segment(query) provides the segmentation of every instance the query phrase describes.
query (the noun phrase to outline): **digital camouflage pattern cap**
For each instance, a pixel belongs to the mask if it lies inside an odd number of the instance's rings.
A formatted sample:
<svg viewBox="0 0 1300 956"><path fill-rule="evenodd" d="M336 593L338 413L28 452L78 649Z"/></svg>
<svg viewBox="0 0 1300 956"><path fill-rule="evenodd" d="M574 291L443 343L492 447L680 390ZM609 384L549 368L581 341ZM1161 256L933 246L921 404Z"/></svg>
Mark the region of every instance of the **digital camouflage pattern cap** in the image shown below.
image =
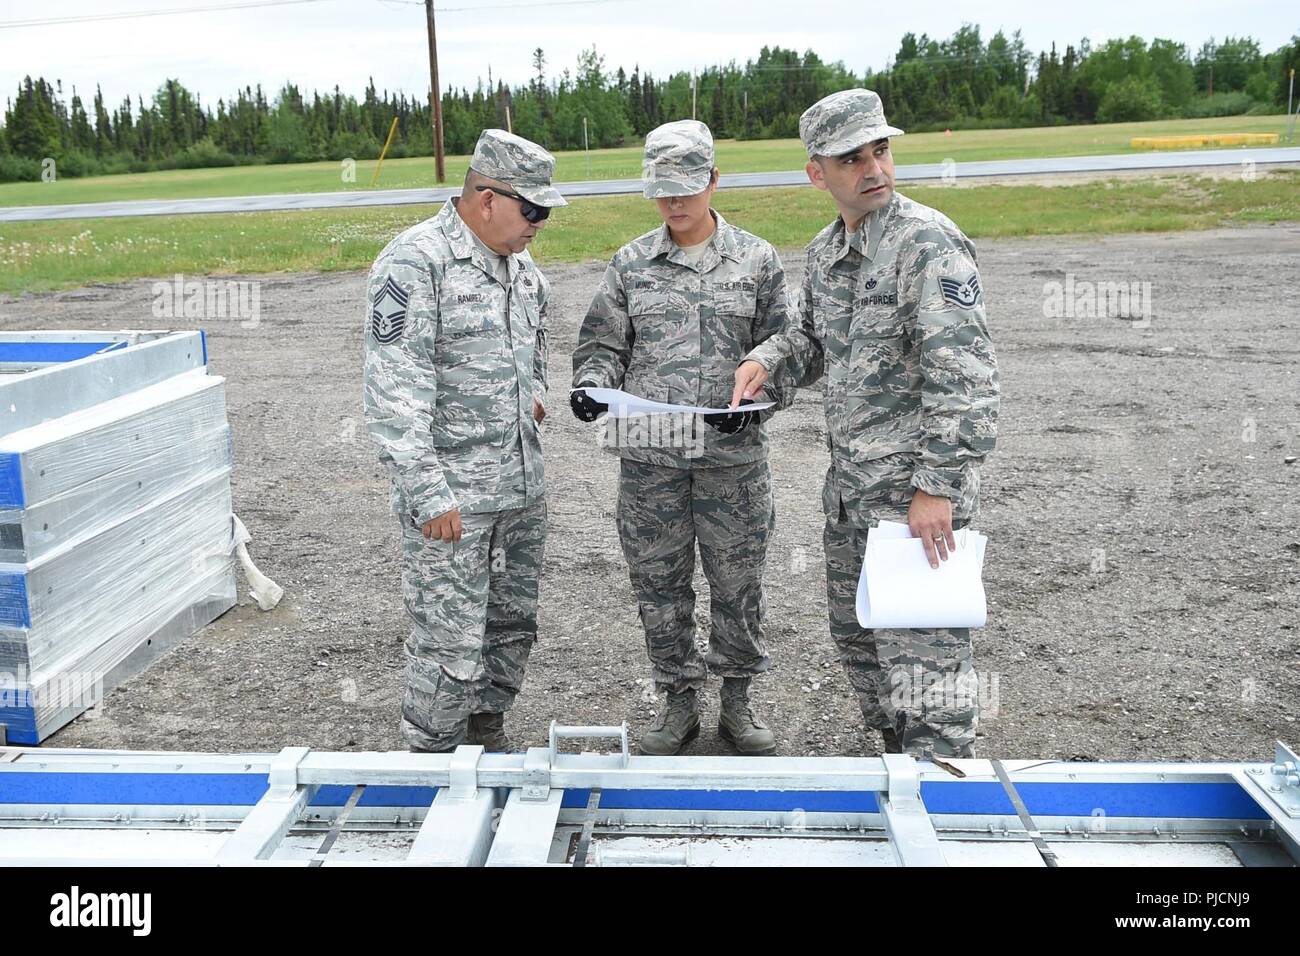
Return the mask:
<svg viewBox="0 0 1300 956"><path fill-rule="evenodd" d="M527 200L539 206L554 207L567 205L567 201L551 183L555 165L555 158L539 145L502 129L486 129L480 134L469 167L484 176L507 184Z"/></svg>
<svg viewBox="0 0 1300 956"><path fill-rule="evenodd" d="M851 152L872 141L893 136L903 135L903 131L887 124L881 100L877 93L864 89L853 89L835 93L821 99L803 113L800 120L800 136L805 145L810 159L816 155L837 156Z"/></svg>
<svg viewBox="0 0 1300 956"><path fill-rule="evenodd" d="M714 166L714 142L710 131L704 123L693 120L682 120L660 125L646 136L643 164L643 193L646 199L696 195L708 188Z"/></svg>

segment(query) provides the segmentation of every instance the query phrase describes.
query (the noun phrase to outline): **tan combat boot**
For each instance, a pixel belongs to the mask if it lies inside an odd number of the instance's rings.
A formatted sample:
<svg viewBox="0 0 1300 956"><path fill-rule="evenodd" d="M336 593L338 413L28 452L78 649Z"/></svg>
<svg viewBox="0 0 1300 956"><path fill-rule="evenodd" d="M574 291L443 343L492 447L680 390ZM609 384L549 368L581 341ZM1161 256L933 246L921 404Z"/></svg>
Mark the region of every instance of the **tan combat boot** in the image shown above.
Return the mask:
<svg viewBox="0 0 1300 956"><path fill-rule="evenodd" d="M643 734L640 743L640 749L643 754L661 756L675 755L699 735L700 725L696 693L693 688L681 693L668 692L666 701L650 730Z"/></svg>
<svg viewBox="0 0 1300 956"><path fill-rule="evenodd" d="M475 713L470 716L467 738L467 743L484 745L486 752L501 753L513 753L515 748L504 729L504 713Z"/></svg>
<svg viewBox="0 0 1300 956"><path fill-rule="evenodd" d="M721 696L721 708L718 733L721 738L731 743L743 755L770 755L776 752L775 737L766 725L755 717L749 699L750 678L724 678Z"/></svg>

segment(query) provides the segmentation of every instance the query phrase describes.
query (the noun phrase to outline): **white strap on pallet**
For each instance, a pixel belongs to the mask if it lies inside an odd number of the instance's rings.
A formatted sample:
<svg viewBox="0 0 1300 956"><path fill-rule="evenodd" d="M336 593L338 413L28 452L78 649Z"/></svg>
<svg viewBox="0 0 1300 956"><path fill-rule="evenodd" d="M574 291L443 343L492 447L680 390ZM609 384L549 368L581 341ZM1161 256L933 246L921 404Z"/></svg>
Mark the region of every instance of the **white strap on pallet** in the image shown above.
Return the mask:
<svg viewBox="0 0 1300 956"><path fill-rule="evenodd" d="M262 610L270 610L277 606L283 595L283 589L275 582L265 575L256 567L248 553L246 545L253 539L237 515L232 514L233 524L233 547L242 567L252 595Z"/></svg>

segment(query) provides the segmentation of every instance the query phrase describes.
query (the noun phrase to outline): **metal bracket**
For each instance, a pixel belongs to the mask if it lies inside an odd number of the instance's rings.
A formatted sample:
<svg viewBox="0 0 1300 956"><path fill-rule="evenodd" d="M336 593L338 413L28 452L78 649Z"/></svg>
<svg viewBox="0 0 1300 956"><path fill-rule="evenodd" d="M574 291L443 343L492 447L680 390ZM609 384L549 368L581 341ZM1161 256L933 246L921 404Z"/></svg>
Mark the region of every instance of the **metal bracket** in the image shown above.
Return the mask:
<svg viewBox="0 0 1300 956"><path fill-rule="evenodd" d="M522 783L523 783L521 800L528 802L546 801L550 794L550 774L552 749L532 747L526 751L523 768Z"/></svg>
<svg viewBox="0 0 1300 956"><path fill-rule="evenodd" d="M449 769L449 798L457 800L474 800L478 787L477 774L477 765L485 749L483 745L463 745L457 747L450 758Z"/></svg>
<svg viewBox="0 0 1300 956"><path fill-rule="evenodd" d="M616 726L570 726L560 725L555 721L551 722L549 737L549 749L552 760L559 754L559 740L565 738L604 738L619 739L621 746L621 768L627 768L630 759L628 737L628 726L626 722Z"/></svg>
<svg viewBox="0 0 1300 956"><path fill-rule="evenodd" d="M1290 819L1300 819L1300 758L1289 748L1280 742L1275 743L1275 761L1270 767L1254 766L1242 775L1253 783L1265 799L1275 806Z"/></svg>
<svg viewBox="0 0 1300 956"><path fill-rule="evenodd" d="M1275 744L1275 763L1271 768L1272 774L1282 777L1280 784L1285 787L1300 788L1300 756L1278 740Z"/></svg>
<svg viewBox="0 0 1300 956"><path fill-rule="evenodd" d="M310 751L308 747L285 747L271 759L268 776L268 784L271 789L278 789L282 788L293 789L299 785L298 772L298 767Z"/></svg>
<svg viewBox="0 0 1300 956"><path fill-rule="evenodd" d="M888 776L887 792L890 802L898 806L908 801L920 801L920 780L916 762L910 755L886 753L881 756Z"/></svg>
<svg viewBox="0 0 1300 956"><path fill-rule="evenodd" d="M916 761L908 754L884 754L881 758L888 776L886 791L877 793L877 800L893 852L900 866L946 866L947 862L932 822L920 794L920 779Z"/></svg>
<svg viewBox="0 0 1300 956"><path fill-rule="evenodd" d="M287 747L271 758L268 770L268 789L223 844L217 855L219 861L245 862L269 859L316 794L318 785L299 783L299 768L311 749L304 747Z"/></svg>

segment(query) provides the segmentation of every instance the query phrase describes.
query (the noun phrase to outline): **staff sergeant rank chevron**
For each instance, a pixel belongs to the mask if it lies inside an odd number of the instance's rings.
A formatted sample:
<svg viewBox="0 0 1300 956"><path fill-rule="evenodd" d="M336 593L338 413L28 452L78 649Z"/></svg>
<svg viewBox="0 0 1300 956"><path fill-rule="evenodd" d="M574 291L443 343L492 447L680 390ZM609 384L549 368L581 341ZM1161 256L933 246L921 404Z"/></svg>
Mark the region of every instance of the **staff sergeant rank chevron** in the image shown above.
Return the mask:
<svg viewBox="0 0 1300 956"><path fill-rule="evenodd" d="M968 308L976 304L981 298L981 290L978 272L972 274L964 281L949 277L940 277L938 281L944 299L961 308Z"/></svg>

